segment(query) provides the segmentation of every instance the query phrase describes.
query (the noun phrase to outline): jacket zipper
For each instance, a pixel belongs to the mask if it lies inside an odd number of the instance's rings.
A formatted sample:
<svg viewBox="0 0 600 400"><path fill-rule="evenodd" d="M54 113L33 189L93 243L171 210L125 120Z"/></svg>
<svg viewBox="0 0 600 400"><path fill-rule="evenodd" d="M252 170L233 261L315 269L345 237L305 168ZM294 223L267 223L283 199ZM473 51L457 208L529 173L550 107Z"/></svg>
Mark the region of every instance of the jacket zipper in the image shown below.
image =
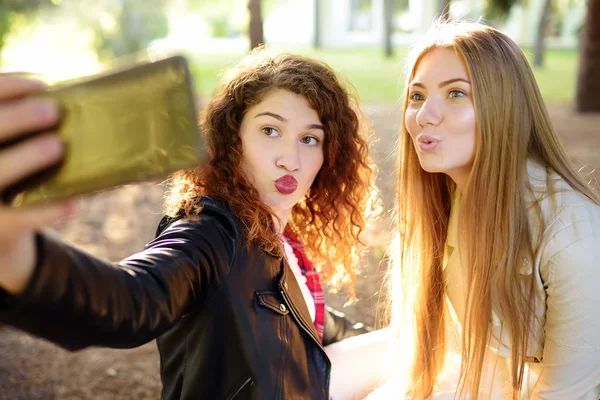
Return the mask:
<svg viewBox="0 0 600 400"><path fill-rule="evenodd" d="M247 378L242 384L232 395L227 398L227 400L233 400L246 386L247 385L252 382L252 378Z"/></svg>

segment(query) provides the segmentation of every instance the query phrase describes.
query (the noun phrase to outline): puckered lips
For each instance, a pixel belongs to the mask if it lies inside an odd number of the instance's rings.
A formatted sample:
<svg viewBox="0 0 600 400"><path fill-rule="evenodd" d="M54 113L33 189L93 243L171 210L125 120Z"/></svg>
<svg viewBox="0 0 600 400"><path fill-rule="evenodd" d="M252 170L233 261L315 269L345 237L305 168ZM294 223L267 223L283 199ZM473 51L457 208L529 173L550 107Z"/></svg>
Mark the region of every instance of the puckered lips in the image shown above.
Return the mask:
<svg viewBox="0 0 600 400"><path fill-rule="evenodd" d="M420 150L424 152L431 152L435 151L439 144L440 140L430 135L424 134L422 134L418 136L417 140Z"/></svg>
<svg viewBox="0 0 600 400"><path fill-rule="evenodd" d="M287 174L287 175L282 176L276 180L275 180L274 184L277 191L282 194L288 195L294 192L298 188L298 183L296 179L291 175Z"/></svg>

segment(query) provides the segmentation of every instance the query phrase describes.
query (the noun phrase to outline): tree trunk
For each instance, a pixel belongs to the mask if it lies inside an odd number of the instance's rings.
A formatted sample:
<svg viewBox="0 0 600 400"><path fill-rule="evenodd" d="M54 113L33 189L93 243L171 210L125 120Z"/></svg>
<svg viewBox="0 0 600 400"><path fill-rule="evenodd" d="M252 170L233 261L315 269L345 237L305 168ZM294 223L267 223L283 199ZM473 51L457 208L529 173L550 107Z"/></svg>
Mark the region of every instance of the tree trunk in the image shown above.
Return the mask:
<svg viewBox="0 0 600 400"><path fill-rule="evenodd" d="M394 6L395 0L384 0L383 3L384 37L384 50L386 58L391 58L393 55L392 37L393 29L393 20L395 8Z"/></svg>
<svg viewBox="0 0 600 400"><path fill-rule="evenodd" d="M600 32L600 0L587 0L587 15L582 30L580 50L580 61L577 85L575 107L578 112L600 112L600 72Z"/></svg>
<svg viewBox="0 0 600 400"><path fill-rule="evenodd" d="M441 19L446 20L449 18L450 14L450 4L451 0L438 0L438 3L439 15Z"/></svg>
<svg viewBox="0 0 600 400"><path fill-rule="evenodd" d="M260 44L264 43L263 30L262 18L261 11L261 0L248 0L248 7L250 15L249 31L250 41L250 45L251 49L257 48Z"/></svg>
<svg viewBox="0 0 600 400"><path fill-rule="evenodd" d="M534 66L539 67L543 67L543 59L545 48L545 42L546 32L548 24L551 11L552 0L545 0L543 6L538 24L534 46L534 58L533 62Z"/></svg>
<svg viewBox="0 0 600 400"><path fill-rule="evenodd" d="M321 48L321 35L320 33L321 29L320 25L321 21L321 16L320 18L321 12L320 8L321 6L321 0L314 0L314 29L313 48L317 49Z"/></svg>

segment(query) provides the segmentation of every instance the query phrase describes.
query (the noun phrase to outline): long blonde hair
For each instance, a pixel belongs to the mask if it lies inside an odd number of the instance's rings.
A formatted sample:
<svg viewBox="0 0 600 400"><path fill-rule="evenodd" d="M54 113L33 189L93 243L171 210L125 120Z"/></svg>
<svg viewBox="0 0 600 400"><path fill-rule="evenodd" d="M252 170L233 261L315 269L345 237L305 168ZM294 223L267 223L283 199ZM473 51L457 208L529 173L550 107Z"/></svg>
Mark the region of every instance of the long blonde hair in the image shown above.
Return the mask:
<svg viewBox="0 0 600 400"><path fill-rule="evenodd" d="M528 340L535 318L532 310L535 303L532 277L519 274L520 261L519 251L532 248L525 201L528 189L526 166L528 158L533 158L555 171L573 188L600 204L600 198L571 165L552 126L532 71L520 48L505 34L479 23L438 22L420 44L414 48L409 59L403 116L408 106L408 84L413 78L420 61L426 53L437 48L452 48L464 62L471 80L476 121L476 148L472 170L462 189L460 212L460 242L462 265L467 267L467 302L462 341L462 359L458 395L463 396L468 392L474 400L478 398L485 356L489 342L492 304L501 317L503 330L511 337L511 373L514 399L519 397L523 382ZM425 172L421 167L405 124L401 126L399 149L399 181L397 203L398 238L392 285L404 294L395 300L392 322L399 323L401 310L407 311L413 325L414 356L408 388L417 399L431 394L444 362L446 341L445 281L443 271L443 258L452 197L455 186L446 175Z"/></svg>

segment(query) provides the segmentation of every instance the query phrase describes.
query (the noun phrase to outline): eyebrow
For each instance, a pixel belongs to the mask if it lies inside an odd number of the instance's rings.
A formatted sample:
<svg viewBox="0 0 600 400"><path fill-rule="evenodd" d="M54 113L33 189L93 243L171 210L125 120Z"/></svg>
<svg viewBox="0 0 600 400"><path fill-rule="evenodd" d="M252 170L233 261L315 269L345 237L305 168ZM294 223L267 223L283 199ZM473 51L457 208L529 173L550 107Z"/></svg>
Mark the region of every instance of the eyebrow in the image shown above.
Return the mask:
<svg viewBox="0 0 600 400"><path fill-rule="evenodd" d="M449 85L456 82L463 82L468 84L472 84L469 80L461 78L453 78L442 82L438 84L438 87L441 88ZM414 82L409 85L410 86L416 86L418 87L425 88L425 85L419 82Z"/></svg>
<svg viewBox="0 0 600 400"><path fill-rule="evenodd" d="M287 123L288 121L287 119L280 115L272 112L265 111L260 113L254 116L256 117L253 118L257 118L261 116L269 116L274 118L284 123ZM308 129L319 129L323 131L325 130L323 126L319 124L310 124L305 127Z"/></svg>

